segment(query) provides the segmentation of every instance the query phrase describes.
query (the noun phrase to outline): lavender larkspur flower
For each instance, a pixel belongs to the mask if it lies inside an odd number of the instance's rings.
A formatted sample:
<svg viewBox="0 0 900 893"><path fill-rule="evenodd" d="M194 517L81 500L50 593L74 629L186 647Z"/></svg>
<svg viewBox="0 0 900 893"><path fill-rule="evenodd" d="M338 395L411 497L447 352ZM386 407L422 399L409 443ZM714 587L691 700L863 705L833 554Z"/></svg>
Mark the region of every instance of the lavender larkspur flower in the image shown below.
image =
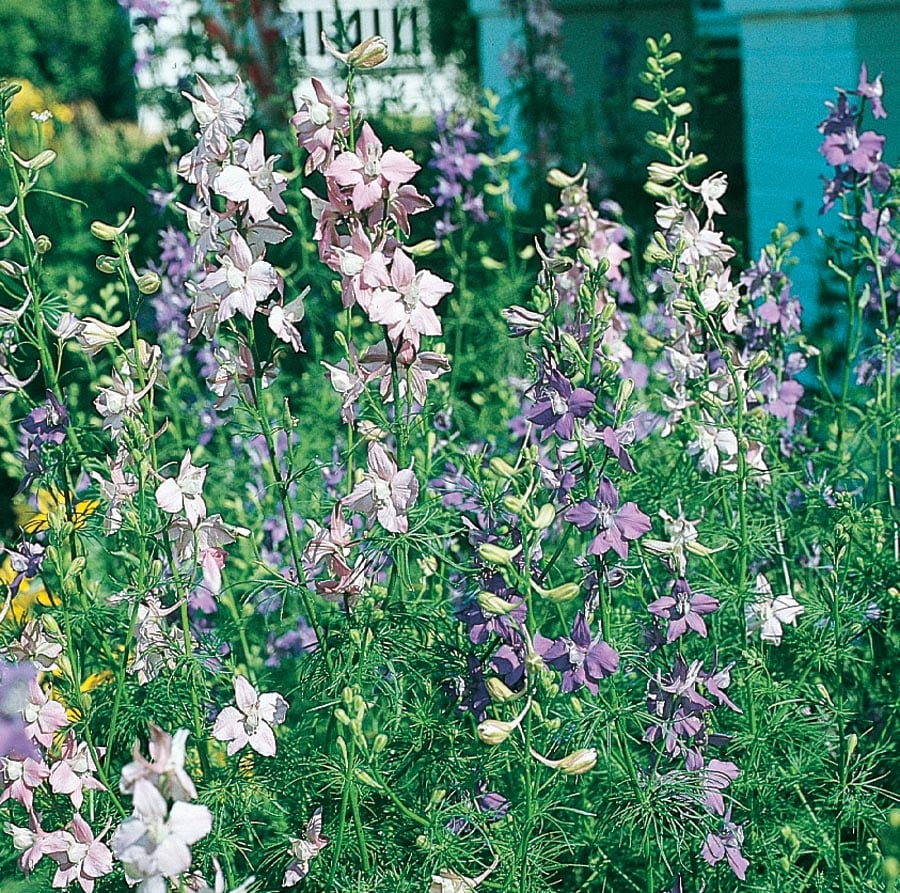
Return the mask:
<svg viewBox="0 0 900 893"><path fill-rule="evenodd" d="M668 620L666 641L671 643L691 629L703 637L707 637L707 628L702 615L710 614L719 609L719 602L714 598L698 592L693 592L684 578L679 578L674 584L670 595L663 596L648 605L648 609L651 613Z"/></svg>
<svg viewBox="0 0 900 893"><path fill-rule="evenodd" d="M549 639L537 632L533 637L535 651L540 654L548 665L562 671L561 690L565 693L572 692L583 686L596 696L598 692L598 681L617 672L619 661L618 653L600 638L600 634L592 638L589 625L583 612L578 612L574 621L571 636L564 636L554 640Z"/></svg>
<svg viewBox="0 0 900 893"><path fill-rule="evenodd" d="M627 558L629 549L628 542L639 538L651 529L651 519L640 510L634 502L628 502L620 506L618 492L610 480L604 477L600 481L595 497L581 501L570 507L564 514L565 519L582 531L597 530L597 534L588 547L589 554L604 555L612 548L622 559Z"/></svg>
<svg viewBox="0 0 900 893"><path fill-rule="evenodd" d="M592 392L584 388L573 388L571 382L557 370L552 370L546 382L538 386L539 397L535 404L528 412L526 417L537 426L543 429L542 438L548 437L551 433L555 433L565 440L573 439L576 418L583 419L589 415L597 399Z"/></svg>
<svg viewBox="0 0 900 893"><path fill-rule="evenodd" d="M26 757L38 757L38 751L30 736L26 733L23 712L29 701L30 684L35 678L35 669L33 665L12 663L0 659L0 759L10 756L22 759Z"/></svg>
<svg viewBox="0 0 900 893"><path fill-rule="evenodd" d="M702 857L711 865L715 865L724 858L736 876L741 880L745 879L749 861L742 855L741 848L744 838L743 827L731 821L731 811L730 807L724 816L721 829L717 832L709 833L701 851Z"/></svg>

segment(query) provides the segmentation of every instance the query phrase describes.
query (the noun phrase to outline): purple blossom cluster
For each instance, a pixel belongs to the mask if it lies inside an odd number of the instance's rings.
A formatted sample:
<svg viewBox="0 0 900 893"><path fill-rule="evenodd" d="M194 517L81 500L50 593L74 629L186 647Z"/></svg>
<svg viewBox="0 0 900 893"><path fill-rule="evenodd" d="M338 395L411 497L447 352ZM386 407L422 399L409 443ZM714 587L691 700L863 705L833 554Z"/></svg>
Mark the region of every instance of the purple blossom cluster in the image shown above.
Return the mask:
<svg viewBox="0 0 900 893"><path fill-rule="evenodd" d="M472 120L459 111L445 111L436 116L437 140L432 142L433 158L429 164L437 173L437 178L432 194L435 206L443 210L443 217L435 223L436 239L438 243L460 227L452 212L456 209L471 223L485 223L488 219L484 206L484 195L474 189L474 177L482 165L478 154L481 137Z"/></svg>

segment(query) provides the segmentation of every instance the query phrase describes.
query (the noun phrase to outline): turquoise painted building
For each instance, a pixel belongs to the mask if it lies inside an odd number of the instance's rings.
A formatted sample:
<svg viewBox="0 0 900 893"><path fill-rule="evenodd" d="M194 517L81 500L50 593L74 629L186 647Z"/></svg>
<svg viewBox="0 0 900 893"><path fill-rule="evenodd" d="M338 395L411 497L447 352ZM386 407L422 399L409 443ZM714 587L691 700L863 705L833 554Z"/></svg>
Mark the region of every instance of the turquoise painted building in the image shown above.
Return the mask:
<svg viewBox="0 0 900 893"><path fill-rule="evenodd" d="M780 220L805 234L796 251L800 263L794 276L795 290L809 308L815 305L822 247L816 229L834 227L833 215L820 217L822 178L829 170L817 150L822 138L816 128L826 113L824 101L835 97L834 86L856 87L861 63L866 61L871 78L883 71L888 120L877 122L879 131L887 133L886 160L894 163L900 155L900 3L881 0L620 0L557 0L552 6L561 18L561 55L571 70L573 90L566 100L571 113L568 124L589 149L598 150L598 165L617 164L630 153L641 162L640 134L648 122L633 118L622 100L639 94L638 74L644 62L643 38L667 32L701 75L690 86L698 111L700 129L710 134L709 149L713 169L725 169L730 175L730 204L740 218L736 234L745 237L749 254L756 254ZM504 96L509 90L501 49L522 30L499 0L470 0L470 7L479 20L480 61L483 83ZM614 92L621 119L611 125L603 101ZM592 120L596 127L593 147L588 129ZM618 144L603 138L615 129ZM515 137L525 142L520 123Z"/></svg>

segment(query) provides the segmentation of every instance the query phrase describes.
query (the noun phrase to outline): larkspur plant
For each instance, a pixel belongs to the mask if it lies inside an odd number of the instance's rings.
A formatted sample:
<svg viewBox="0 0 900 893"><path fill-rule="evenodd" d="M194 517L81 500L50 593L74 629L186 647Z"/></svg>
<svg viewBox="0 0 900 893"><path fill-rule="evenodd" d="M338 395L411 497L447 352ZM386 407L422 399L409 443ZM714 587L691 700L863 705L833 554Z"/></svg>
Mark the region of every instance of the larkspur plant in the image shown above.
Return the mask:
<svg viewBox="0 0 900 893"><path fill-rule="evenodd" d="M19 482L18 537L4 544L0 617L0 885L18 865L30 889L251 891L275 889L466 892L568 890L881 890L899 875L886 820L896 779L896 679L899 530L894 487L897 175L884 160L884 138L864 128L864 114L886 115L880 76L839 93L822 126L824 159L832 166L822 210L841 206L842 233L825 247L848 300L847 370L836 379L812 373L822 353L805 338L790 276L793 236L784 226L746 269L716 226L727 210L727 179L691 148L685 89L670 84L679 58L667 38L648 42L647 97L634 104L659 120L646 190L658 201L655 234L641 253L622 207L593 201L582 172L548 172L560 199L531 247L515 244L509 165L491 103L477 117L448 113L436 145L438 215L415 181L421 167L408 153L385 144L354 102L354 82L387 57L380 37L343 51L324 38L347 74L341 95L314 79L299 95L293 169L268 150L266 133L245 133L248 111L241 83L185 93L196 127L193 146L179 159L181 230L167 222L152 269L135 269L131 214L90 228L103 247L96 266L114 282L102 313L77 315L42 279L50 238L34 232L27 213L53 149L23 159L10 144L6 116L17 85L1 87L0 152L8 184L0 208L0 371L6 463ZM509 328L505 353L517 366L492 439L468 442L454 422L480 287L513 298L496 315ZM331 319L334 348L325 348L311 317ZM305 444L323 430L333 443L313 457ZM303 403L315 380L329 391L320 404ZM159 345L141 336L137 319L155 324Z"/></svg>

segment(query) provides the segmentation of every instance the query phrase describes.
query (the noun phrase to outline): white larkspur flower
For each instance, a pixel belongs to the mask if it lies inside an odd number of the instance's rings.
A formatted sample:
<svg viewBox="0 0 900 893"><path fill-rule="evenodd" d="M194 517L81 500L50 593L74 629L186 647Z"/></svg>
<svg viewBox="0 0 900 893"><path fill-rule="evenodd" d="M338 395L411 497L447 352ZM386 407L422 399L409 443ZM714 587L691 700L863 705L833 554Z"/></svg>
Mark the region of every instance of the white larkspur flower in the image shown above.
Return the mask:
<svg viewBox="0 0 900 893"><path fill-rule="evenodd" d="M328 843L329 839L322 834L322 810L320 806L313 813L307 824L303 838L291 838L291 853L293 859L288 866L282 882L282 887L294 886L308 874L310 863Z"/></svg>
<svg viewBox="0 0 900 893"><path fill-rule="evenodd" d="M227 751L230 756L248 744L258 753L264 756L275 756L276 744L272 726L283 723L289 704L280 694L273 692L260 694L243 676L236 676L234 680L236 707L226 707L218 714L212 736L219 740L228 742Z"/></svg>
<svg viewBox="0 0 900 893"><path fill-rule="evenodd" d="M208 834L212 826L212 814L206 806L177 801L169 808L161 792L148 779L139 779L134 786L134 814L119 826L110 841L110 847L123 866L129 885L141 883L141 893L165 893L169 888L164 879L178 877L190 869L192 859L190 847Z"/></svg>
<svg viewBox="0 0 900 893"><path fill-rule="evenodd" d="M193 466L191 453L188 449L181 464L177 477L167 479L156 489L155 496L158 507L167 513L175 514L183 510L192 528L196 527L207 514L206 505L202 496L202 490L205 479L207 466Z"/></svg>
<svg viewBox="0 0 900 893"><path fill-rule="evenodd" d="M784 594L774 597L771 586L763 574L758 574L756 580L756 592L759 597L758 601L745 607L746 624L748 636L759 629L761 641L780 645L783 634L783 624L796 625L797 619L805 610L791 595Z"/></svg>

